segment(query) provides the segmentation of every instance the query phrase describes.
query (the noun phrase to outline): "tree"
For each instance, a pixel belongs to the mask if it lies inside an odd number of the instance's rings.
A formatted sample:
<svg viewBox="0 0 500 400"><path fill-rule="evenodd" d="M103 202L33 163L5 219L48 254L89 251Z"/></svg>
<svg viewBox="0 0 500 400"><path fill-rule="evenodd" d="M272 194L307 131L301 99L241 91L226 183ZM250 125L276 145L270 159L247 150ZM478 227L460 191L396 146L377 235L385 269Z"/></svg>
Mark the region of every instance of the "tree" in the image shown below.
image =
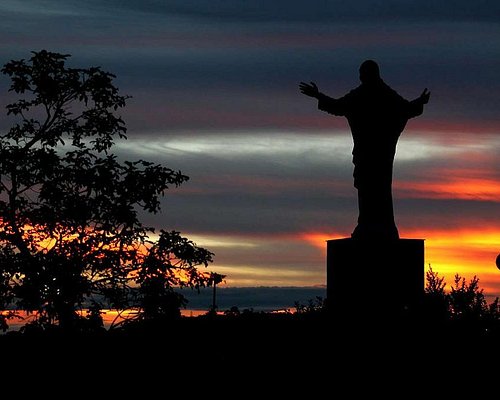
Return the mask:
<svg viewBox="0 0 500 400"><path fill-rule="evenodd" d="M465 279L458 274L455 274L454 283L449 294L449 302L452 319L468 321L476 321L482 318L488 314L489 308L482 289L479 286L479 279L475 276L467 283Z"/></svg>
<svg viewBox="0 0 500 400"><path fill-rule="evenodd" d="M16 120L10 130L0 135L0 306L13 302L20 308L38 313L38 323L50 326L57 324L64 329L75 329L81 316L76 312L90 301L94 311L101 306L101 298L115 308L130 307L130 293L136 285L141 285L143 299L147 298L153 279L169 293L176 284L196 288L207 284L209 275L197 270L197 266L208 266L213 254L180 236L178 232L161 231L157 243L150 240L155 229L143 225L138 218L140 209L153 214L160 212L160 199L169 187L177 187L189 179L186 175L161 165L142 160L121 162L110 152L116 139L126 139L126 129L123 119L115 113L124 106L128 97L121 95L113 82L114 75L97 67L83 69L67 67L68 55L44 51L32 52L31 58L8 62L1 71L11 79L10 91L19 98L7 105L7 114ZM175 257L180 263L171 263Z"/></svg>
<svg viewBox="0 0 500 400"><path fill-rule="evenodd" d="M179 292L174 291L174 287L183 287L188 286L196 289L205 286L215 285L212 278L213 273L201 274L195 266L208 263L212 254L202 248L195 246L193 242L183 237L176 231L167 232L162 230L158 241L149 249L148 253L144 258L138 272L137 283L141 284L137 294L138 299L136 303L140 309L139 318L143 320L153 320L159 322L180 317L180 307L186 305L186 299Z"/></svg>
<svg viewBox="0 0 500 400"><path fill-rule="evenodd" d="M429 270L426 273L426 281L424 303L424 310L428 318L443 321L447 320L458 321L468 323L481 321L490 323L491 324L500 321L500 314L499 299L497 298L488 305L485 295L479 285L479 279L476 275L467 283L466 279L455 273L453 285L451 285L449 292L446 292L446 283L444 277L442 277L429 266Z"/></svg>
<svg viewBox="0 0 500 400"><path fill-rule="evenodd" d="M449 299L447 294L445 291L446 285L445 278L439 276L439 273L434 271L429 264L429 269L426 273L426 285L424 291L425 294L424 299L424 310L427 317L432 320L438 320L443 321L449 318Z"/></svg>

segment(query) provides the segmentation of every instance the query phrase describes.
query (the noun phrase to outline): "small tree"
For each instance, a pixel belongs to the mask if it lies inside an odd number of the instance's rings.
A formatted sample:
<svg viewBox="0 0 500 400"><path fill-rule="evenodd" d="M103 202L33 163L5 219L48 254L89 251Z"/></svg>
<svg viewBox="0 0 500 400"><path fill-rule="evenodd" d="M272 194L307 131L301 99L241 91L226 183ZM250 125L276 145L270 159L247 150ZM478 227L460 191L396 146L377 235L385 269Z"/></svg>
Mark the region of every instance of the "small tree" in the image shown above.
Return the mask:
<svg viewBox="0 0 500 400"><path fill-rule="evenodd" d="M154 213L160 212L160 198L169 187L180 185L189 179L179 171L141 160L121 163L111 152L115 139L125 139L126 126L116 111L125 106L127 97L120 94L113 82L114 76L98 67L72 69L65 64L70 56L41 50L33 53L29 60L9 61L1 71L11 79L10 91L21 97L7 105L7 114L16 120L10 131L0 134L0 306L4 307L12 301L25 310L38 312L38 321L51 325L56 323L63 328L74 329L80 317L77 312L90 298L94 304L94 313L103 298L114 307L123 308L128 306L130 287L140 283L145 312L149 313L151 302L165 303L172 299L154 297L165 288L168 294L176 284L197 288L208 282L206 275L196 270L196 266L206 265L213 260L211 253L180 237L178 233L162 231L158 242L154 243L148 238L155 230L143 225L138 218L139 209ZM179 260L180 264L171 264L172 254ZM172 304L177 308L183 303L177 299ZM169 240L177 245L168 246Z"/></svg>
<svg viewBox="0 0 500 400"><path fill-rule="evenodd" d="M433 271L432 267L429 264L429 269L426 273L426 285L424 291L425 294L424 301L425 312L428 317L439 320L446 320L449 316L449 309L448 296L445 291L446 286L445 277L440 277L438 272Z"/></svg>
<svg viewBox="0 0 500 400"><path fill-rule="evenodd" d="M466 280L457 274L455 274L454 283L449 294L449 298L450 310L452 318L459 320L464 320L469 321L474 320L478 320L488 314L489 309L483 293L483 289L480 289L479 284L479 280L475 275L467 284Z"/></svg>
<svg viewBox="0 0 500 400"><path fill-rule="evenodd" d="M180 308L188 302L179 292L175 291L174 287L182 288L188 286L198 290L202 287L211 284L211 274L201 273L196 269L198 265L206 264L211 258L212 254L205 249L195 246L193 242L183 237L176 231L167 232L162 230L159 239L149 250L138 271L137 281L140 285L137 304L140 308L139 319L148 320L162 321L180 317Z"/></svg>
<svg viewBox="0 0 500 400"><path fill-rule="evenodd" d="M499 300L497 297L492 303L488 304L484 295L483 290L479 286L479 279L476 275L468 282L458 274L455 274L453 284L450 288L449 292L445 292L446 284L444 277L442 277L429 266L429 270L426 274L425 301L425 310L427 317L442 320L450 320L466 322L476 322L481 321L490 323L495 323L500 321L500 311Z"/></svg>

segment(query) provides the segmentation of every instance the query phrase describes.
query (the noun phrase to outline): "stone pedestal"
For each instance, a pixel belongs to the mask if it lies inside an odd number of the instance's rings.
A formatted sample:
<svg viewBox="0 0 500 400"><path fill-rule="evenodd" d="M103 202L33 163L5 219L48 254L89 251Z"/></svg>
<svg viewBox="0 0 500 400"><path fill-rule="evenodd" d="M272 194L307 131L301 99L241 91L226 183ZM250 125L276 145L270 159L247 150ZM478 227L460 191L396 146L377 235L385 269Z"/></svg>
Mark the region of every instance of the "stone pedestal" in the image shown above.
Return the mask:
<svg viewBox="0 0 500 400"><path fill-rule="evenodd" d="M390 317L410 314L417 310L422 300L424 288L424 239L403 239L383 241L346 238L327 241L327 296L328 308L335 316L362 319L366 317Z"/></svg>

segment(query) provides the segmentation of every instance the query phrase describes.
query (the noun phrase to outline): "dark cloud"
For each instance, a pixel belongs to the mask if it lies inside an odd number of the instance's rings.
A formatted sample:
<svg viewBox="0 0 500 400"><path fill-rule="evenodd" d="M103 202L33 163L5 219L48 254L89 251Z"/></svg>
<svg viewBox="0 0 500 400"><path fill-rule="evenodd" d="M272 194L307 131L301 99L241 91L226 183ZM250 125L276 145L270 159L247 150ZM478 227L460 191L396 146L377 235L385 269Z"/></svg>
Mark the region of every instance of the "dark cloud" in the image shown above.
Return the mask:
<svg viewBox="0 0 500 400"><path fill-rule="evenodd" d="M6 1L0 11L5 22L0 29L4 43L0 49L2 61L28 56L29 51L42 48L73 54L75 65L100 65L118 75L117 82L124 92L136 96L127 113L131 131L138 132L159 127L208 129L317 127L327 120L318 116L316 110L297 94L297 83L302 80L315 80L325 92L339 97L358 84L357 69L362 60L369 57L379 60L385 80L407 98L415 98L426 85L433 91L432 105L425 116L430 119L457 118L464 120L498 120L499 98L495 95L500 89L496 75L499 67L500 27L486 21L497 15L500 6L493 1L470 5L466 1L449 3L410 1L402 2L370 1L350 3L342 2L285 2L215 2L210 1L138 2L58 2L54 1L34 2ZM263 23L278 18L282 23ZM354 22L356 15L364 21ZM223 21L239 21L227 25Z"/></svg>
<svg viewBox="0 0 500 400"><path fill-rule="evenodd" d="M365 0L354 2L347 2L340 0L327 1L319 0L306 2L299 0L276 0L271 2L264 0L235 0L231 1L209 0L185 0L128 1L112 0L104 3L96 0L84 2L66 2L78 7L91 7L99 11L108 10L124 11L129 10L134 13L147 13L155 15L176 15L194 19L205 19L235 23L256 22L325 22L377 20L396 20L435 19L454 20L458 19L471 20L477 19L498 22L500 14L500 7L497 1L490 0L477 1L473 3L465 0L444 2L438 2L430 0L411 0L407 1L387 0ZM51 2L45 1L45 6L57 11L60 2L55 1Z"/></svg>
<svg viewBox="0 0 500 400"><path fill-rule="evenodd" d="M421 230L424 227L429 230L433 229L452 230L457 229L470 230L481 228L498 229L498 222L496 216L500 214L500 202L446 199L396 199L395 204L399 226L409 231L417 229Z"/></svg>
<svg viewBox="0 0 500 400"><path fill-rule="evenodd" d="M296 302L306 306L310 300L314 300L318 297L326 298L326 291L324 287L293 287L283 288L271 287L237 288L230 288L220 287L217 292L217 303L219 310L227 310L234 306L238 307L242 312L244 309L265 310L272 310L289 309L295 306ZM212 304L212 288L201 290L199 294L194 291L184 290L180 292L189 299L189 308L208 310Z"/></svg>

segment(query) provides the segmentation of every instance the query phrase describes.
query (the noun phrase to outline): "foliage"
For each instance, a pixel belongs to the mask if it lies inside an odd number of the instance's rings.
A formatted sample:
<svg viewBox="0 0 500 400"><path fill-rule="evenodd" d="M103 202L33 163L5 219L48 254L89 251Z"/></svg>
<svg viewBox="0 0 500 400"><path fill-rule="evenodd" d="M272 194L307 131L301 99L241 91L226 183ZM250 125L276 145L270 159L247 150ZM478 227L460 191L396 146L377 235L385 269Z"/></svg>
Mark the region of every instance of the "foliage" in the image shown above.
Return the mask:
<svg viewBox="0 0 500 400"><path fill-rule="evenodd" d="M207 284L206 274L197 271L195 267L212 262L212 253L181 237L178 232L161 231L157 242L150 241L155 229L143 225L138 218L140 210L155 214L160 211L160 199L168 188L177 187L188 180L187 176L164 166L142 160L120 162L111 151L116 139L125 139L126 128L123 119L115 113L124 106L128 97L121 95L113 82L114 75L97 67L83 69L67 67L68 56L43 50L32 54L32 58L8 62L1 71L11 79L10 92L19 98L7 105L7 113L15 122L8 131L0 135L0 307L14 302L17 307L38 313L38 322L43 325L57 324L62 328L73 329L81 318L76 311L93 298L95 320L102 299L116 308L130 307L130 294L136 284L140 286L138 298L145 314L151 316L165 312L166 307L178 308L184 300L172 296L172 287L178 285L196 288Z"/></svg>
<svg viewBox="0 0 500 400"><path fill-rule="evenodd" d="M224 315L230 317L239 317L241 314L241 312L237 306L233 306L229 309L224 311Z"/></svg>
<svg viewBox="0 0 500 400"><path fill-rule="evenodd" d="M11 310L7 311L4 311L0 312L0 332L5 332L9 329L8 320L15 317L15 312Z"/></svg>
<svg viewBox="0 0 500 400"><path fill-rule="evenodd" d="M439 276L438 272L433 271L432 267L429 264L429 269L426 273L426 285L424 291L425 295L424 300L424 307L428 318L439 320L447 319L449 315L449 306L448 297L445 291L446 285L445 278Z"/></svg>
<svg viewBox="0 0 500 400"><path fill-rule="evenodd" d="M198 290L202 287L211 284L211 274L200 273L196 268L199 264L207 266L212 254L205 249L197 247L193 242L183 237L177 231L167 232L162 230L159 239L150 249L138 271L136 282L140 284L138 295L138 303L141 308L140 318L150 320L170 319L180 317L180 307L185 306L187 300L178 292L173 287L184 287L188 286Z"/></svg>
<svg viewBox="0 0 500 400"><path fill-rule="evenodd" d="M430 268L426 274L425 301L425 311L429 313L431 318L447 319L451 320L467 322L476 322L482 320L495 320L500 321L500 310L498 297L489 306L482 290L479 286L479 280L476 275L468 282L458 274L455 274L453 283L449 292L445 292L446 284L444 277L439 277L439 275Z"/></svg>
<svg viewBox="0 0 500 400"><path fill-rule="evenodd" d="M307 304L302 304L298 302L295 302L296 313L300 315L303 314L314 314L321 313L326 311L326 299L324 299L320 296L316 296L315 299L309 299Z"/></svg>
<svg viewBox="0 0 500 400"><path fill-rule="evenodd" d="M438 273L433 271L431 266L429 264L429 269L426 273L426 282L425 293L430 295L443 296L445 293L445 289L446 285L444 277L439 277Z"/></svg>
<svg viewBox="0 0 500 400"><path fill-rule="evenodd" d="M479 288L479 280L475 275L467 284L466 279L456 274L454 278L454 283L448 296L450 308L451 317L455 319L470 320L478 319L482 317L487 313L488 309L487 303L483 294L483 290Z"/></svg>

